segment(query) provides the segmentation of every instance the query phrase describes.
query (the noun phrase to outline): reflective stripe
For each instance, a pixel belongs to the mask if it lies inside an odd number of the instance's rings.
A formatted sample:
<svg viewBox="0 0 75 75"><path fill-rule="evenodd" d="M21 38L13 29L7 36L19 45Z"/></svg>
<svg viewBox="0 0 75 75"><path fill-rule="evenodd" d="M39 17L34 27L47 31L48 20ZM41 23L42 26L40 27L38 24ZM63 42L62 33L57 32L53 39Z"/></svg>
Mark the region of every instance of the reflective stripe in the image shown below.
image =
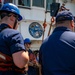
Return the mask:
<svg viewBox="0 0 75 75"><path fill-rule="evenodd" d="M5 60L7 59L2 55L0 53L0 58L4 59Z"/></svg>

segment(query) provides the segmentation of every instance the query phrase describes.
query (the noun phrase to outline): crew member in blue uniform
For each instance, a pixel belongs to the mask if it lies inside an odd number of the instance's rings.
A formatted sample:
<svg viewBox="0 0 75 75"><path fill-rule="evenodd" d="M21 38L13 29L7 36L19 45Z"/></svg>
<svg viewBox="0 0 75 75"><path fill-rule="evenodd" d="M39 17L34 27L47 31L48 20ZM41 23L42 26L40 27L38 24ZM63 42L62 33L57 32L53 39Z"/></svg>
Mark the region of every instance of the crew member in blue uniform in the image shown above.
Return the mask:
<svg viewBox="0 0 75 75"><path fill-rule="evenodd" d="M75 32L73 32L74 28L74 18L71 12L69 11L62 11L58 13L56 17L56 27L53 32L42 44L40 48L40 52L39 53L40 57L39 60L41 61L39 61L42 67L42 75L75 75Z"/></svg>
<svg viewBox="0 0 75 75"><path fill-rule="evenodd" d="M18 21L21 21L22 20L22 16L20 14L19 8L15 5L11 3L7 3L5 4L4 4L0 10L1 21L0 22L1 22L0 25L0 75L25 75L26 67L27 67L26 65L28 64L29 58L28 51L25 50L24 44L24 40L21 34L16 30L18 26Z"/></svg>
<svg viewBox="0 0 75 75"><path fill-rule="evenodd" d="M32 50L30 49L31 45L31 40L29 38L25 38L24 43L25 47L29 54L29 58L28 69L27 74L30 75L39 75L38 72L37 67L39 66L37 61L36 58L36 57Z"/></svg>

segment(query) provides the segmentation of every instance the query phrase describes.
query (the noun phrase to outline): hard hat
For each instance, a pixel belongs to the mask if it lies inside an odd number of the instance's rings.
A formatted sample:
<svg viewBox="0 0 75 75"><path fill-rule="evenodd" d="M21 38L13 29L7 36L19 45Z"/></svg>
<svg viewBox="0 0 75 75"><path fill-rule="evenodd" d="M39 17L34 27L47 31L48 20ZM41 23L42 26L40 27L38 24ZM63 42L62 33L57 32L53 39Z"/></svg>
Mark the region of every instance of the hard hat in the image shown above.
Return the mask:
<svg viewBox="0 0 75 75"><path fill-rule="evenodd" d="M17 15L18 15L18 21L22 20L22 16L20 14L19 8L15 5L11 3L7 3L5 4L1 7L0 12L5 12L3 11L13 13Z"/></svg>
<svg viewBox="0 0 75 75"><path fill-rule="evenodd" d="M24 44L29 43L31 44L31 40L28 38L27 37L24 41Z"/></svg>

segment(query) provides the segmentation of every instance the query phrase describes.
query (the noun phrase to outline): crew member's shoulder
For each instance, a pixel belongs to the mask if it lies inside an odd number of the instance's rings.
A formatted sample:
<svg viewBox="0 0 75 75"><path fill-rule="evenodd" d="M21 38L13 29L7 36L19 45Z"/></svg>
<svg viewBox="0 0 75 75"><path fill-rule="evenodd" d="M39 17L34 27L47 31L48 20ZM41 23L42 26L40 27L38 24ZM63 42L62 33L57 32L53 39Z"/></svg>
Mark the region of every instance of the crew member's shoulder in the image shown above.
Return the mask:
<svg viewBox="0 0 75 75"><path fill-rule="evenodd" d="M13 29L8 28L4 30L4 32L12 34L13 33L21 33L17 30L15 30Z"/></svg>
<svg viewBox="0 0 75 75"><path fill-rule="evenodd" d="M71 36L71 37L75 37L75 32L70 32L67 34Z"/></svg>
<svg viewBox="0 0 75 75"><path fill-rule="evenodd" d="M12 29L8 28L7 28L2 31L2 35L6 36L10 37L8 36L20 35L22 34L17 30Z"/></svg>

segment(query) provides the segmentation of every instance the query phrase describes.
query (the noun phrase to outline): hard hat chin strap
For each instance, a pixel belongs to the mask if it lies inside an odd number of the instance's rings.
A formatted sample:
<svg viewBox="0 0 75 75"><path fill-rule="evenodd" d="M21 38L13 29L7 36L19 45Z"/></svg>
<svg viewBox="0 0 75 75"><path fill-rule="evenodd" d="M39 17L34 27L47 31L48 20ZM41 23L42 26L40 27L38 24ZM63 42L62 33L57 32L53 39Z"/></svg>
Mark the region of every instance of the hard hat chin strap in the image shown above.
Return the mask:
<svg viewBox="0 0 75 75"><path fill-rule="evenodd" d="M16 18L14 24L13 29L15 29L17 24L17 20Z"/></svg>

